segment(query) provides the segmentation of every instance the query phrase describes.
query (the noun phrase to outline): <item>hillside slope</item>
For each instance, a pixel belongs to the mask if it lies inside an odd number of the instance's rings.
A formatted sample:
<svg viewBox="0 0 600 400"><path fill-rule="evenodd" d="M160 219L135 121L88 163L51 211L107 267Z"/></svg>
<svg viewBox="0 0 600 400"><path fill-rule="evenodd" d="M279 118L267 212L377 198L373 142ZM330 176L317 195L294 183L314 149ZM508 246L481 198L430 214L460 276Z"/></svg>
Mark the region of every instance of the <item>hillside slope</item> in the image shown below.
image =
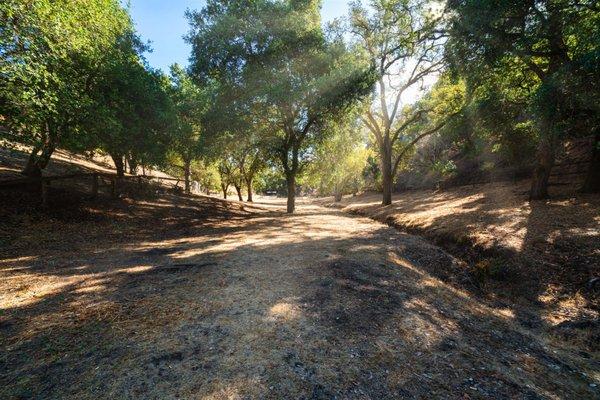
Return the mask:
<svg viewBox="0 0 600 400"><path fill-rule="evenodd" d="M333 203L331 199L319 199L318 203L340 208L348 212L361 214L410 232L424 236L440 245L464 261L464 275L458 276L451 271L434 271L440 276L462 282L463 286L476 286L477 290L506 299L523 298L540 306L547 313L544 317L552 326L567 321L595 319L598 315L598 285L594 279L600 277L600 196L577 194L573 186L561 185L552 188L552 200L527 202L528 180L516 183L505 182L457 187L442 191L426 190L408 191L395 195L392 206L382 207L380 194L370 193L354 197L345 197L341 203Z"/></svg>
<svg viewBox="0 0 600 400"><path fill-rule="evenodd" d="M43 177L61 177L68 176L68 179L59 179L53 180L48 188L48 207L56 209L82 206L82 202L89 201L92 190L92 177L84 174L95 172L112 175L117 174L110 157L99 154L94 154L87 157L60 149L55 151L48 165L43 172ZM29 155L27 146L8 146L0 141L0 214L36 210L40 207L41 197L39 184L31 184L15 186L5 186L1 183L9 183L14 180L21 180L25 177L20 173L27 161ZM177 186L182 187L183 183L178 181L158 180L154 179L142 185L136 185L134 181L125 180L119 184L118 194L125 196L143 197L159 191L171 191ZM99 191L100 197L105 199L110 196L112 192L110 178L105 176L99 179ZM157 170L148 168L144 170L138 167L138 174L145 172L147 176L172 179L169 175Z"/></svg>
<svg viewBox="0 0 600 400"><path fill-rule="evenodd" d="M110 157L99 154L94 154L89 157L63 150L57 149L53 154L49 163L43 172L44 176L56 176L73 173L84 172L116 173ZM27 161L29 149L28 147L19 145L10 147L8 146L3 147L0 141L0 181L24 177L20 173ZM170 176L158 170L152 169L148 169L145 174L149 175L163 177L168 177ZM141 167L138 172L141 173Z"/></svg>

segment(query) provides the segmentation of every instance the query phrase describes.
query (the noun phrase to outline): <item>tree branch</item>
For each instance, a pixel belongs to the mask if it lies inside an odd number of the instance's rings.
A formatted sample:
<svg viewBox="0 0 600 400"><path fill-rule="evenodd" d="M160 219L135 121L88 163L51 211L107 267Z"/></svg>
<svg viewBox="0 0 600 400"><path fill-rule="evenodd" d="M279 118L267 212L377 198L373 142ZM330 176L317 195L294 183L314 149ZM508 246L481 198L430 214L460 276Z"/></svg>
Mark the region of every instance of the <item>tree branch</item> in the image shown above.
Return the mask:
<svg viewBox="0 0 600 400"><path fill-rule="evenodd" d="M412 140L397 156L392 169L392 174L395 175L400 162L408 150L413 147L416 143L425 137L430 135L436 132L446 125L450 117L433 128L419 135Z"/></svg>
<svg viewBox="0 0 600 400"><path fill-rule="evenodd" d="M424 113L431 111L432 110L426 109L422 109L418 111L411 117L411 118L406 121L398 128L395 131L391 142L393 146L394 142L398 139L400 133L406 129L411 124L416 122L421 119Z"/></svg>
<svg viewBox="0 0 600 400"><path fill-rule="evenodd" d="M381 146L383 142L383 135L381 131L377 122L370 111L366 111L368 112L366 114L370 122L368 122L363 118L365 117L361 117L361 119L371 131L373 133L377 140L379 145Z"/></svg>

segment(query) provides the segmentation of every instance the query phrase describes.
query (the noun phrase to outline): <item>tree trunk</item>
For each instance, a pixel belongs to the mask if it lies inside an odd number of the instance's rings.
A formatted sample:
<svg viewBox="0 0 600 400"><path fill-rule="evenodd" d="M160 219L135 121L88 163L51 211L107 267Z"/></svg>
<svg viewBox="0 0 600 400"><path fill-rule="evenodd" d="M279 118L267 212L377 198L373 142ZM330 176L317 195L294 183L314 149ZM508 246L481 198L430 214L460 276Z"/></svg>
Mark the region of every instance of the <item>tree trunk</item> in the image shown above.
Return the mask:
<svg viewBox="0 0 600 400"><path fill-rule="evenodd" d="M248 179L246 179L247 191L247 202L253 202L253 196L252 179L250 178Z"/></svg>
<svg viewBox="0 0 600 400"><path fill-rule="evenodd" d="M341 191L336 190L334 194L334 198L335 202L341 202L343 196Z"/></svg>
<svg viewBox="0 0 600 400"><path fill-rule="evenodd" d="M295 173L291 172L286 173L287 191L287 213L294 213L295 209L295 200L296 182L296 178Z"/></svg>
<svg viewBox="0 0 600 400"><path fill-rule="evenodd" d="M185 193L188 194L190 193L190 177L191 161L189 160L185 160L184 163L184 175Z"/></svg>
<svg viewBox="0 0 600 400"><path fill-rule="evenodd" d="M27 161L26 165L20 174L30 177L41 177L41 170L37 163L38 158L38 154L42 146L35 146L32 150Z"/></svg>
<svg viewBox="0 0 600 400"><path fill-rule="evenodd" d="M120 178L124 177L124 174L125 170L123 156L121 155L110 154L115 166L116 170L117 177Z"/></svg>
<svg viewBox="0 0 600 400"><path fill-rule="evenodd" d="M287 213L292 214L295 210L296 180L296 175L299 169L299 147L302 141L297 141L292 143L291 147L284 148L281 154L282 167L286 177L287 193ZM293 132L289 134L293 136Z"/></svg>
<svg viewBox="0 0 600 400"><path fill-rule="evenodd" d="M241 185L237 184L234 185L234 186L236 190L238 196L238 200L241 201L243 201L243 198L241 190Z"/></svg>
<svg viewBox="0 0 600 400"><path fill-rule="evenodd" d="M534 169L530 194L530 200L536 200L548 198L548 183L550 176L551 170L554 164L555 158L555 140L552 136L543 138L538 147L537 156L537 163Z"/></svg>
<svg viewBox="0 0 600 400"><path fill-rule="evenodd" d="M383 194L382 205L386 206L392 204L392 188L393 184L392 163L392 155L391 146L387 141L382 145L381 152L382 186Z"/></svg>
<svg viewBox="0 0 600 400"><path fill-rule="evenodd" d="M582 190L583 192L590 193L596 193L600 192L600 133L595 135L593 146L592 158L591 161Z"/></svg>
<svg viewBox="0 0 600 400"><path fill-rule="evenodd" d="M132 155L132 157L128 159L129 169L129 173L132 175L137 175L137 168L138 164L134 157Z"/></svg>
<svg viewBox="0 0 600 400"><path fill-rule="evenodd" d="M55 149L55 145L52 141L46 145L42 151L42 153L39 158L38 161L38 166L41 170L45 169L48 164Z"/></svg>
<svg viewBox="0 0 600 400"><path fill-rule="evenodd" d="M49 137L43 145L35 147L30 154L27 163L25 167L21 173L26 176L31 177L39 177L42 175L42 171L48 164L55 149L55 144L54 140ZM37 153L41 150L40 154Z"/></svg>
<svg viewBox="0 0 600 400"><path fill-rule="evenodd" d="M228 185L222 184L221 185L221 186L223 194L223 198L226 199L227 199L227 197Z"/></svg>

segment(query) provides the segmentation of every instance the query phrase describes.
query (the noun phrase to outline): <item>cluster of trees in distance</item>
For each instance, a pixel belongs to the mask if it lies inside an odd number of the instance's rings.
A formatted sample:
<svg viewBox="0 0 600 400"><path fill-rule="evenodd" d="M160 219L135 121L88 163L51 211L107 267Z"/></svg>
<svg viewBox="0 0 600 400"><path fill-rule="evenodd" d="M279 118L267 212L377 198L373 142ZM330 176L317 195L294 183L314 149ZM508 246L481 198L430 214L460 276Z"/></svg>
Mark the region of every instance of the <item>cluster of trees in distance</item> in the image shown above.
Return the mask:
<svg viewBox="0 0 600 400"><path fill-rule="evenodd" d="M376 0L352 2L347 17L323 25L320 0L208 0L202 9L187 11L190 29L186 39L193 47L188 68L173 64L168 75L149 67L143 56L148 47L135 32L129 13L119 0L5 0L0 7L0 140L29 146L30 154L23 174L39 177L56 147L78 152L102 152L112 157L118 174L137 173L138 167L155 166L184 178L186 193L197 180L205 191L220 190L225 198L232 187L240 200L252 201L254 190L276 191L287 195L287 211L293 213L298 192L340 196L368 189L381 190L384 206L391 203L393 190L485 173L531 174L531 199L547 198L549 175L563 141L580 137L593 137L590 168L582 188L588 191L600 191L600 7L595 0L541 0L519 1L467 0Z"/></svg>

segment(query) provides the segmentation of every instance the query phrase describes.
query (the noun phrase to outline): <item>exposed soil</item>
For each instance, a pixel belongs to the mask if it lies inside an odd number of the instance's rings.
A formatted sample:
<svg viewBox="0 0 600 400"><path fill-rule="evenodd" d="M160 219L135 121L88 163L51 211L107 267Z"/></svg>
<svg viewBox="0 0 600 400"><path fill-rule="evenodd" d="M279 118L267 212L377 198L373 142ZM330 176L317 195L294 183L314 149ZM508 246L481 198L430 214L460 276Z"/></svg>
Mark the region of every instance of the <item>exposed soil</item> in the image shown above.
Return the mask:
<svg viewBox="0 0 600 400"><path fill-rule="evenodd" d="M528 202L527 197L529 180L517 183L503 182L459 187L441 191L427 190L409 191L395 195L393 205L382 207L380 194L364 194L356 197L348 196L339 203L333 203L332 199L321 199L317 203L334 207L352 213L370 217L404 231L423 236L439 245L462 261L459 270L426 268L437 277L475 294L499 301L519 302L537 309L534 316L527 317L531 324L560 328L556 331L569 330L568 336L576 336L597 350L600 346L600 239L600 196L577 193L575 184L553 186L550 200ZM579 330L571 330L575 326L591 328L581 335Z"/></svg>
<svg viewBox="0 0 600 400"><path fill-rule="evenodd" d="M74 173L87 172L115 173L113 163L109 156L100 154L92 154L88 157L66 151L57 148L53 154L48 165L44 170L44 176L57 176ZM20 173L23 169L27 161L31 148L27 146L0 141L0 181L23 178ZM148 169L144 170L140 167L138 173L144 172L148 175L163 177L168 177L169 175L157 170Z"/></svg>
<svg viewBox="0 0 600 400"><path fill-rule="evenodd" d="M431 270L460 271L461 264L438 246L373 220L306 203L299 205L297 215L283 215L283 200L263 200L251 206L204 197L180 197L160 193L149 199L83 202L78 208L6 211L0 225L0 398L77 399L115 398L274 399L384 399L388 398L525 399L575 399L600 398L600 354L580 343L559 339L524 316L539 313L537 308L509 302L487 302L436 276Z"/></svg>

